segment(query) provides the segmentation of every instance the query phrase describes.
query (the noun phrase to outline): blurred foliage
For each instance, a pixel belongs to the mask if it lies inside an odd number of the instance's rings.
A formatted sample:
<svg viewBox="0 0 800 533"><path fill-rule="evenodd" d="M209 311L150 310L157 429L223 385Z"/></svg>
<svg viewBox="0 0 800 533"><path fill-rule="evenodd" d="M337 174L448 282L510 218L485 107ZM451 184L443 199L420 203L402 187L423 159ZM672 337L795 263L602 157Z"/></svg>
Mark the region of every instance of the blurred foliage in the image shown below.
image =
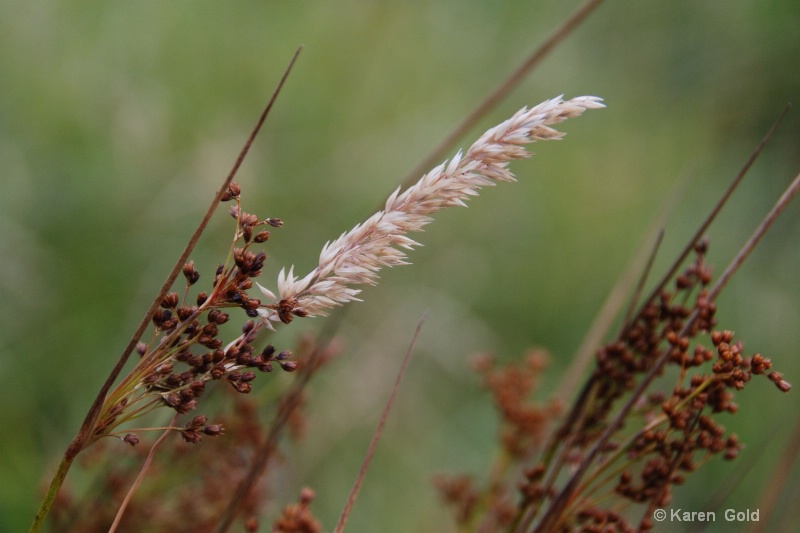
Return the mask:
<svg viewBox="0 0 800 533"><path fill-rule="evenodd" d="M0 445L0 531L17 531L30 525L42 482L76 431L94 395L227 171L297 45L306 48L239 177L247 210L287 221L269 243L268 284L281 266L312 269L321 245L369 215L423 156L579 4L559 1L322 2L14 2L0 1L0 298L0 401L3 417ZM490 127L515 111L561 93L602 95L609 107L565 124L566 140L534 146L537 156L513 168L520 182L485 191L465 209L444 212L419 240L426 245L412 255L413 265L384 273L381 285L364 291L365 303L353 305L342 332L349 352L313 387L308 439L285 450L289 460L275 493L279 505L293 500L303 484L318 491L315 507L328 528L334 525L417 320L425 309L431 309L415 359L351 523L352 531L433 531L450 519L435 498L430 480L437 471L484 471L492 456L494 414L465 362L476 351L491 351L508 360L539 344L553 352L551 392L617 275L644 240L655 214L684 179L684 189L673 210L655 272L664 270L785 104L800 95L800 4L793 0L641 3L609 0L479 127ZM800 210L795 204L782 218L721 299L720 319L754 350L772 357L790 381L800 381L797 325L800 321ZM800 120L794 111L712 230L712 257L722 269L800 166ZM730 500L738 509L754 505L792 424L797 398L754 388L731 425L764 456ZM194 256L207 281L224 256L233 225L220 213ZM677 502L700 502L732 476L737 464L713 464L693 477ZM276 341L290 347L302 327L318 328L318 319L282 331Z"/></svg>

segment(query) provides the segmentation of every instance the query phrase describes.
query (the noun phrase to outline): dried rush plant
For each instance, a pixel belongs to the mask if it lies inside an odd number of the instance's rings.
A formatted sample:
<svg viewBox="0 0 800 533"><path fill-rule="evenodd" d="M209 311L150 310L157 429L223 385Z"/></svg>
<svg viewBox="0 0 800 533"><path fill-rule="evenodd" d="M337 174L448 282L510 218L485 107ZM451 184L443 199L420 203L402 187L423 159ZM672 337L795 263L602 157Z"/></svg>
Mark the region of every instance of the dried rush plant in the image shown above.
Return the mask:
<svg viewBox="0 0 800 533"><path fill-rule="evenodd" d="M748 355L732 331L717 328L717 297L800 188L798 174L715 283L707 258L709 243L704 234L774 132L787 108L671 267L636 310L636 298L646 280L643 274L617 336L597 350L592 373L565 415L562 401L534 402L530 399L547 363L547 353L535 349L523 361L500 368L491 355L480 356L474 362L501 418L500 453L483 485L473 475L440 475L435 481L443 501L450 505L460 532L619 532L650 531L664 518L674 487L684 483L686 476L719 454L728 461L738 458L742 445L736 435L725 430L721 418L738 411L737 396L755 376L763 376L784 393L792 389L781 373L773 370L771 360L758 353Z"/></svg>
<svg viewBox="0 0 800 533"><path fill-rule="evenodd" d="M268 373L277 368L293 372L298 366L290 351L276 349L270 344L258 349L259 333L280 323L289 324L295 318L321 315L331 308L357 299L359 285L375 284L379 269L406 263L405 251L418 244L406 235L420 230L432 220L429 216L446 207L462 206L483 187L515 179L507 167L510 161L531 156L523 146L534 141L559 139L564 135L550 126L581 115L585 110L604 107L598 97L579 97L568 100L556 97L530 109L524 107L511 118L486 132L465 152L429 171L414 185L401 193L399 188L387 200L383 209L323 248L317 268L301 279L295 276L292 268L281 271L277 281L278 295L256 283L260 296L253 296L254 279L261 274L267 255L255 249L270 238L270 228L282 227L283 221L243 211L239 186L231 180L273 102L267 108L216 200L236 203L228 212L236 219L236 229L226 260L218 267L207 291L191 292L201 278L192 261L187 261L195 237L146 318L153 326L153 334L148 341L140 341L144 326L134 336L131 347L140 356L133 369L113 386L127 354L123 356L92 407L80 431L67 450L30 530L39 532L75 456L110 436L136 447L143 431L164 432L153 446L140 473L118 510L110 530L118 528L131 497L151 462L154 451L166 435L177 432L188 443L199 443L204 436L217 437L226 431L221 423L209 423L206 415L194 415L209 384L226 381L238 394L251 392L257 373ZM143 415L166 408L175 414L168 425L153 427L132 427ZM230 310L241 310L247 318L236 339L222 340L221 326L231 320ZM186 280L182 290L167 292L180 270ZM187 531L206 530L185 513ZM309 495L303 494L298 509L307 509ZM243 499L234 495L229 510ZM212 203L205 224L217 203Z"/></svg>

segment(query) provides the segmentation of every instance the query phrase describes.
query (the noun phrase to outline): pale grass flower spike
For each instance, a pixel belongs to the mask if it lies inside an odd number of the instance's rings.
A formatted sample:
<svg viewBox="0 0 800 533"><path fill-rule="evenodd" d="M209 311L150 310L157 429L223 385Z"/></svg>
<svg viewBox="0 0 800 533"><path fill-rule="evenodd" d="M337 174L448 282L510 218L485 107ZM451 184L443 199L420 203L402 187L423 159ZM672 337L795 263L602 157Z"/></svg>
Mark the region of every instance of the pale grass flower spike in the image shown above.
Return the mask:
<svg viewBox="0 0 800 533"><path fill-rule="evenodd" d="M601 97L581 96L566 101L559 97L544 102L530 109L522 108L514 116L483 134L464 155L459 151L449 163L443 163L426 174L415 184L401 194L399 188L388 198L383 209L332 242L328 242L322 249L318 266L302 279L295 276L293 266L287 273L282 269L278 277L279 299L269 290L259 285L264 295L275 303L259 310L260 316L268 321L290 322L293 316L312 316L325 314L325 310L355 300L360 291L353 286L376 284L379 270L384 267L407 264L405 251L420 244L405 235L420 230L433 219L427 216L449 206L466 206L465 201L471 196L476 196L481 188L500 181L513 182L516 177L507 169L508 161L527 158L532 154L522 146L536 141L560 139L564 134L548 126L582 115L584 110L604 107Z"/></svg>

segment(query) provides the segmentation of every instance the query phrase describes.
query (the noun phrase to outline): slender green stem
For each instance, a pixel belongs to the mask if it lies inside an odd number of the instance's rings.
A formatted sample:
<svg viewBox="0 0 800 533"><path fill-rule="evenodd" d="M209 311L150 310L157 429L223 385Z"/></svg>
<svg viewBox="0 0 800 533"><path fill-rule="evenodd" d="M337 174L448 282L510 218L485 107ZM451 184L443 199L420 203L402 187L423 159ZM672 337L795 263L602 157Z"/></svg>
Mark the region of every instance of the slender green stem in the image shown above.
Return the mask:
<svg viewBox="0 0 800 533"><path fill-rule="evenodd" d="M32 525L29 530L29 533L38 533L41 529L59 491L61 486L74 459L66 454L62 458L61 462L35 517Z"/></svg>

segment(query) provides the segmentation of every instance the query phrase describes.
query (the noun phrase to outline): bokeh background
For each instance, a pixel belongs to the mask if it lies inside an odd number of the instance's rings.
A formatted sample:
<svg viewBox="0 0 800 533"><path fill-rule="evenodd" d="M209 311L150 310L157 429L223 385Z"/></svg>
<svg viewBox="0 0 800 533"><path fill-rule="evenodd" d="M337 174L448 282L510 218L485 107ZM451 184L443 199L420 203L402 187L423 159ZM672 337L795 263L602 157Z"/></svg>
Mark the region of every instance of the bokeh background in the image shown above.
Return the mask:
<svg viewBox="0 0 800 533"><path fill-rule="evenodd" d="M0 518L0 531L22 531L32 519L44 481L79 426L87 408L231 164L296 47L306 47L239 176L247 210L287 221L268 244L269 266L262 282L273 285L278 268L294 264L302 274L313 268L321 246L369 215L432 148L579 4L573 1L229 2L0 2ZM519 108L558 95L602 95L609 107L563 124L564 141L534 145L535 158L512 166L520 182L486 190L466 208L446 211L418 238L425 246L412 254L413 265L390 270L349 311L340 332L346 351L311 387L308 438L285 448L272 509L294 500L301 486L313 486L318 495L314 509L330 530L340 512L407 346L422 312L429 311L417 351L351 521L350 531L448 531L450 520L430 484L435 472L486 472L494 453L496 420L488 397L467 364L473 353L490 352L510 362L533 346L547 347L553 358L540 397L553 393L599 306L632 255L644 244L656 213L681 185L653 273L662 273L786 103L800 96L800 4L794 1L607 1L458 146L462 147ZM720 299L720 320L753 350L771 356L790 381L799 381L800 261L800 204L788 210ZM782 395L763 379L740 396L741 412L725 422L750 446L739 463L711 462L677 493L676 505L692 511L742 470L750 452L758 461L729 498L731 508L755 507L799 418L797 394ZM800 167L800 119L794 110L711 231L711 260L721 271ZM207 280L227 250L232 221L220 212L193 256ZM798 483L791 483L783 497L776 526L798 524ZM323 318L292 323L272 341L291 347L301 332L320 328ZM715 531L746 530L717 522Z"/></svg>

